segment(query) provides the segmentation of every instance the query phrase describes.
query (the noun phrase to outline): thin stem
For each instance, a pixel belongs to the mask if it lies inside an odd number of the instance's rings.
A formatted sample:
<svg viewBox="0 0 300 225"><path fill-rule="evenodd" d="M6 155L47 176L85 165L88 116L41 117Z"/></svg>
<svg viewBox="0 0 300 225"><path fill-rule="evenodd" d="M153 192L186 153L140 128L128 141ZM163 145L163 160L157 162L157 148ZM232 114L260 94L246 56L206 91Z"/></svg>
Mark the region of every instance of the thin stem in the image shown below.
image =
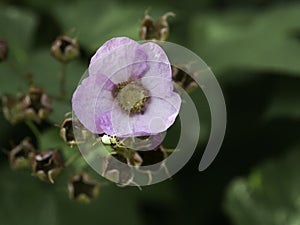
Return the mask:
<svg viewBox="0 0 300 225"><path fill-rule="evenodd" d="M58 96L62 99L64 99L66 96L66 70L67 64L63 62L61 64L61 68L59 80L60 90L60 96Z"/></svg>
<svg viewBox="0 0 300 225"><path fill-rule="evenodd" d="M77 159L80 155L78 151L72 155L65 163L65 167L69 167L73 162L77 160Z"/></svg>
<svg viewBox="0 0 300 225"><path fill-rule="evenodd" d="M37 141L39 148L41 144L41 134L38 129L36 125L32 122L34 121L28 120L25 121L26 124L30 129L34 135Z"/></svg>

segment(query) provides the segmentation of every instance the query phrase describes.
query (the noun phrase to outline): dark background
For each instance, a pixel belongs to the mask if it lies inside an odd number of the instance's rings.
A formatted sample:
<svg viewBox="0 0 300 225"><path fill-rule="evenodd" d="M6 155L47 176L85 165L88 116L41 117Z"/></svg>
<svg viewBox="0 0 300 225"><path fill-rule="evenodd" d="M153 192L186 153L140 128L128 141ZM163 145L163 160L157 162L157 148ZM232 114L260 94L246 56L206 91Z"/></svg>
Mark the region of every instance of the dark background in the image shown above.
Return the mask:
<svg viewBox="0 0 300 225"><path fill-rule="evenodd" d="M10 49L8 62L0 63L0 94L12 94L25 90L26 84L22 76L31 71L37 84L42 85L49 94L57 92L57 75L59 71L59 65L50 55L50 46L58 35L70 33L78 38L81 49L81 58L68 65L68 95L71 96L92 55L99 46L109 39L116 36L128 36L138 40L139 24L147 8L154 18L168 11L176 12L176 17L169 20L171 29L169 41L185 46L199 55L212 68L224 92L228 114L228 122L226 134L222 148L216 159L208 169L201 173L197 170L209 131L209 113L204 97L200 90L193 92L192 96L198 108L203 131L199 147L187 165L170 180L145 188L141 191L134 187L120 188L110 185L104 185L97 200L87 205L77 204L69 200L66 192L64 175L59 179L57 186L43 183L29 175L28 171L10 171L5 154L0 155L0 221L1 225L36 224L50 225L81 224L122 224L126 225L143 224L189 224L214 225L218 224L247 225L300 224L300 142L299 138L300 118L299 90L300 84L300 1L272 0L257 0L253 1L231 0L140 1L134 0L116 1L77 1L3 0L0 4L0 37L7 39ZM17 143L26 135L32 135L25 125L12 126L0 115L0 147L9 148L10 141ZM54 112L48 123L41 127L46 133L43 137L44 142L56 145L55 130L51 124L59 124L65 112L70 111L70 103L54 102Z"/></svg>

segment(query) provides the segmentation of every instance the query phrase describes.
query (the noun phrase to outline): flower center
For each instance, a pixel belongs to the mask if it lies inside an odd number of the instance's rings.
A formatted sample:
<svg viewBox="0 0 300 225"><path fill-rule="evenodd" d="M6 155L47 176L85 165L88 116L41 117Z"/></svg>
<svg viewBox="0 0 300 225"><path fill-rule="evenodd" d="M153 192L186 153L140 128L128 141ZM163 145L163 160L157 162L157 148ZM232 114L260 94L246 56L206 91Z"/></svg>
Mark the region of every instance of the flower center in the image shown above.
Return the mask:
<svg viewBox="0 0 300 225"><path fill-rule="evenodd" d="M114 96L118 102L121 108L127 112L127 113L134 114L143 112L145 107L146 102L150 99L149 95L149 91L142 86L143 85L135 81L126 81L128 82L123 82L118 84L114 93Z"/></svg>

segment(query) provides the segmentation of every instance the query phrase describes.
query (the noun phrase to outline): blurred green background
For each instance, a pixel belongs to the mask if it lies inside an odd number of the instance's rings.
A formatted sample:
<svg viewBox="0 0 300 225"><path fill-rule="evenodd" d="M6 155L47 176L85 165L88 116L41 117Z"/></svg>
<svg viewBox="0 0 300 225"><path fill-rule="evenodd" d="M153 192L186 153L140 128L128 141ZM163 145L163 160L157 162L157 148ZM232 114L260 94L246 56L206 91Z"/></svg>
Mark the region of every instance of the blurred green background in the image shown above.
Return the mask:
<svg viewBox="0 0 300 225"><path fill-rule="evenodd" d="M197 169L209 130L209 112L200 89L192 94L199 110L203 133L199 147L187 165L170 180L145 188L141 191L134 187L120 188L111 185L101 188L100 198L88 205L76 204L68 199L63 181L58 181L58 185L49 185L29 176L27 172L11 172L4 154L0 155L0 225L33 225L98 224L151 225L155 224L248 225L300 225L300 103L300 2L283 0L256 0L252 1L232 0L139 1L135 0L88 1L34 0L2 0L0 4L0 37L6 39L10 49L8 61L0 64L0 94L13 94L19 91L25 90L26 84L19 74L32 73L37 84L42 85L49 94L57 93L57 76L60 66L50 55L50 46L58 35L72 32L76 34L81 48L81 58L68 66L68 95L71 96L82 74L88 66L89 59L96 49L107 40L116 36L128 36L137 40L140 21L146 8L154 18L168 11L176 12L176 17L170 19L171 32L169 41L185 46L198 54L213 70L223 90L228 110L228 126L223 146L214 163L205 171L200 173ZM10 140L17 143L26 135L33 135L24 125L11 126L0 114L0 146L8 149ZM63 118L64 113L70 110L70 105L54 101L54 111L45 129L53 129L51 124L59 124ZM46 135L43 142L56 145L56 139Z"/></svg>

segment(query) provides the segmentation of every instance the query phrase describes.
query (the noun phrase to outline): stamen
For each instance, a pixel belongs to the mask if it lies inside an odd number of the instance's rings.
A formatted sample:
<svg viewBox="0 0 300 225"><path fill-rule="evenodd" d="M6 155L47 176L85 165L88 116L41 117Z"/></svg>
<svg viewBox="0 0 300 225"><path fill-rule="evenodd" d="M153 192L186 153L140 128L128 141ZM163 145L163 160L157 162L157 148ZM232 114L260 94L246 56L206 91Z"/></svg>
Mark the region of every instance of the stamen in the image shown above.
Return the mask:
<svg viewBox="0 0 300 225"><path fill-rule="evenodd" d="M148 102L150 98L149 95L149 91L142 86L142 84L135 81L128 81L117 84L116 89L113 93L113 95L119 103L120 107L128 113L133 114L135 114L144 112L146 103Z"/></svg>

